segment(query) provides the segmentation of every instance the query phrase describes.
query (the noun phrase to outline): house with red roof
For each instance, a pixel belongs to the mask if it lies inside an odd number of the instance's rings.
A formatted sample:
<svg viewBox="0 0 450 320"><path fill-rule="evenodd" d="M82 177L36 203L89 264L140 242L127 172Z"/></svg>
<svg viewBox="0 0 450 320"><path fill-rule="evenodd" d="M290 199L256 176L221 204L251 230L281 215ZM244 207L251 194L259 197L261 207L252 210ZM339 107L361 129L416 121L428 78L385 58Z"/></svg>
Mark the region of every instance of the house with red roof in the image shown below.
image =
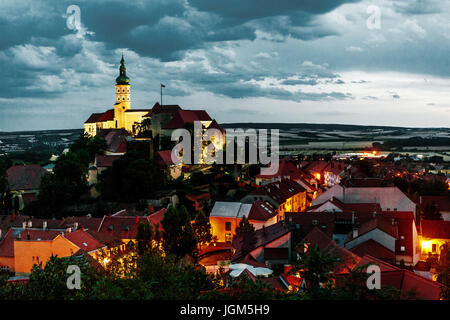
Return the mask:
<svg viewBox="0 0 450 320"><path fill-rule="evenodd" d="M407 269L403 269L369 255L364 255L360 260L356 266L361 267L369 265L375 265L379 267L381 272L380 275L381 288L393 287L399 290L403 296L407 296L409 294L414 293L415 297L412 299L429 300L441 300L441 294L442 286L440 283L433 281ZM336 285L340 285L341 281L349 274L336 274Z"/></svg>
<svg viewBox="0 0 450 320"><path fill-rule="evenodd" d="M219 201L215 202L214 206L210 214L209 220L212 228L212 233L213 237L217 237L218 242L232 242L233 238L235 234L235 230L244 216L246 217L256 230L269 226L277 222L277 212L271 205L259 200L250 204L238 202L223 202Z"/></svg>
<svg viewBox="0 0 450 320"><path fill-rule="evenodd" d="M290 261L292 245L291 242L291 232L284 222L282 221L247 234L246 234L234 239L232 244L235 249L234 255L231 260L234 262L239 261L244 257L249 254L252 258L261 263L265 263L269 267L276 265L281 265L288 264Z"/></svg>
<svg viewBox="0 0 450 320"><path fill-rule="evenodd" d="M302 212L306 210L306 189L296 182L290 179L275 182L264 185L254 190L240 200L244 203L252 203L258 200L270 203L277 211L279 221L284 220L284 212Z"/></svg>
<svg viewBox="0 0 450 320"><path fill-rule="evenodd" d="M392 263L412 266L416 265L419 260L419 253L420 253L417 229L412 212L383 212L378 214L372 219L358 226L354 226L353 230L349 233L344 247L361 256L368 254L372 255L379 259Z"/></svg>
<svg viewBox="0 0 450 320"><path fill-rule="evenodd" d="M156 164L166 169L167 173L167 177L168 176L173 179L177 179L178 178L182 175L183 171L183 163L179 163L177 164L172 161L172 150L162 150L156 152L154 160Z"/></svg>
<svg viewBox="0 0 450 320"><path fill-rule="evenodd" d="M13 193L13 197L18 199L17 200L20 204L20 208L37 199L42 178L47 173L46 170L39 165L31 164L33 165L16 165L11 167L6 171L8 183L10 189Z"/></svg>

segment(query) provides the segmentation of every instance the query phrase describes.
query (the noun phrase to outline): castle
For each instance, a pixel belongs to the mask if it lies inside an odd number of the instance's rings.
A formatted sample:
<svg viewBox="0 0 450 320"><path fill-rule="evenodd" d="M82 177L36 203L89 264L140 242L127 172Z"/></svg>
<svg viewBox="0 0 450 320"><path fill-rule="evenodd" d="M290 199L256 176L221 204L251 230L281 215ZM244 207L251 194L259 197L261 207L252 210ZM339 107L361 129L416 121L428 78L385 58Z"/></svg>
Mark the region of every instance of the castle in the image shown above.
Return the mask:
<svg viewBox="0 0 450 320"><path fill-rule="evenodd" d="M134 135L137 131L139 125L145 118L149 118L151 113L151 109L141 109L131 110L131 89L130 80L126 73L125 62L123 56L120 62L120 75L116 78L115 91L115 100L114 109L110 109L103 113L93 113L84 124L84 132L91 136L97 135L99 129L124 129Z"/></svg>

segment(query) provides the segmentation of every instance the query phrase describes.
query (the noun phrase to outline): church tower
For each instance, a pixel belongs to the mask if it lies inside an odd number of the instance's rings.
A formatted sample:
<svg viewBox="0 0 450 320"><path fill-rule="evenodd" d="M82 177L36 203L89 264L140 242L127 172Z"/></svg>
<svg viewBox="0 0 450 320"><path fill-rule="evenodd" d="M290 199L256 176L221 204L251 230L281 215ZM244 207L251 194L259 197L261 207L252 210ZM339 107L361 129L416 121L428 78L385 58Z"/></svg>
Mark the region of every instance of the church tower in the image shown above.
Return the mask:
<svg viewBox="0 0 450 320"><path fill-rule="evenodd" d="M116 79L115 91L116 93L116 101L114 107L114 112L115 128L125 128L125 111L130 109L130 79L127 77L126 72L125 62L122 54L122 58L120 64L120 75Z"/></svg>

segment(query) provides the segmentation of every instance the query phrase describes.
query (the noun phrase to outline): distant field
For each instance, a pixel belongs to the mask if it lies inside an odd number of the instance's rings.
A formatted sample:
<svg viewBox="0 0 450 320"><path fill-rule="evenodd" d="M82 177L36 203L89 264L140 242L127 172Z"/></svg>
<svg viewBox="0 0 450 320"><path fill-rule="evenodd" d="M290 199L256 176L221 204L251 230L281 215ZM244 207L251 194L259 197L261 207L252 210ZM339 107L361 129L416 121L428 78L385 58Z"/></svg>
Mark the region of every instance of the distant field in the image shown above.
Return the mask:
<svg viewBox="0 0 450 320"><path fill-rule="evenodd" d="M332 124L296 124L276 123L272 124L264 123L234 123L230 124L222 124L223 128L262 129L279 129L280 149L282 152L299 151L311 152L318 151L335 151L356 150L372 147L373 142L377 142L385 145L386 149L397 150L401 149L407 151L435 151L439 153L444 153L450 151L450 128L414 128L375 126L348 125Z"/></svg>

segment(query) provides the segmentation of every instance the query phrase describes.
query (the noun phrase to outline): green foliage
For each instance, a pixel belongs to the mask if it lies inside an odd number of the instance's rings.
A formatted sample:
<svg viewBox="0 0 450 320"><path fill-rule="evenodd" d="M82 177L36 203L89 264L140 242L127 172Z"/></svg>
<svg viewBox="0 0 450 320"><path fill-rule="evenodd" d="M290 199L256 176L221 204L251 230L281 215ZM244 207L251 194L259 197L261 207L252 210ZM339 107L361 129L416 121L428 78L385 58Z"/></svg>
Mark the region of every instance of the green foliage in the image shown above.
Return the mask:
<svg viewBox="0 0 450 320"><path fill-rule="evenodd" d="M137 238L136 236L137 244L137 251L140 256L147 252L150 252L156 249L162 238L162 236L159 230L159 226L157 225L154 226L148 223L141 223L138 225Z"/></svg>
<svg viewBox="0 0 450 320"><path fill-rule="evenodd" d="M159 181L153 177L157 177L156 169L148 159L148 155L145 155L139 152L130 152L114 162L112 168L108 169L99 176L99 189L102 194L102 197L106 200L116 201L135 202L141 199L145 199L151 197L154 191L154 187Z"/></svg>
<svg viewBox="0 0 450 320"><path fill-rule="evenodd" d="M5 157L0 157L0 209L2 209L6 210L7 205L9 198L9 190L7 176L6 172L10 165L10 161Z"/></svg>
<svg viewBox="0 0 450 320"><path fill-rule="evenodd" d="M243 216L243 217L240 222L238 227L235 230L236 236L239 237L248 233L251 233L255 231L255 229L253 225L251 224L246 216Z"/></svg>
<svg viewBox="0 0 450 320"><path fill-rule="evenodd" d="M190 215L184 206L175 207L170 205L165 213L164 218L161 222L163 229L163 245L166 252L174 255L178 258L184 257L187 254L192 255L197 244L197 241L192 227L190 221Z"/></svg>
<svg viewBox="0 0 450 320"><path fill-rule="evenodd" d="M196 216L194 223L192 225L194 232L194 233L199 244L203 244L212 241L211 226L209 222L209 218L206 215L203 210L199 210L199 211Z"/></svg>
<svg viewBox="0 0 450 320"><path fill-rule="evenodd" d="M295 269L300 270L303 274L305 281L309 284L308 289L310 291L318 289L323 286L328 287L332 282L334 277L333 272L335 265L341 260L336 256L326 251L321 250L316 244L312 246L309 246L306 252L302 252L298 261L296 262Z"/></svg>
<svg viewBox="0 0 450 320"><path fill-rule="evenodd" d="M213 290L203 293L198 299L205 300L272 300L286 298L289 296L283 293L276 290L268 283L258 279L254 282L245 275L242 275L235 279L234 279L228 291L222 292L217 291L219 290Z"/></svg>
<svg viewBox="0 0 450 320"><path fill-rule="evenodd" d="M148 283L152 283L152 290L155 299L174 300L189 300L196 299L201 291L214 289L212 277L206 274L203 268L197 268L190 264L184 265L180 264L175 257L170 255L164 256L157 254L148 253L139 258L138 263L138 276L141 281Z"/></svg>

